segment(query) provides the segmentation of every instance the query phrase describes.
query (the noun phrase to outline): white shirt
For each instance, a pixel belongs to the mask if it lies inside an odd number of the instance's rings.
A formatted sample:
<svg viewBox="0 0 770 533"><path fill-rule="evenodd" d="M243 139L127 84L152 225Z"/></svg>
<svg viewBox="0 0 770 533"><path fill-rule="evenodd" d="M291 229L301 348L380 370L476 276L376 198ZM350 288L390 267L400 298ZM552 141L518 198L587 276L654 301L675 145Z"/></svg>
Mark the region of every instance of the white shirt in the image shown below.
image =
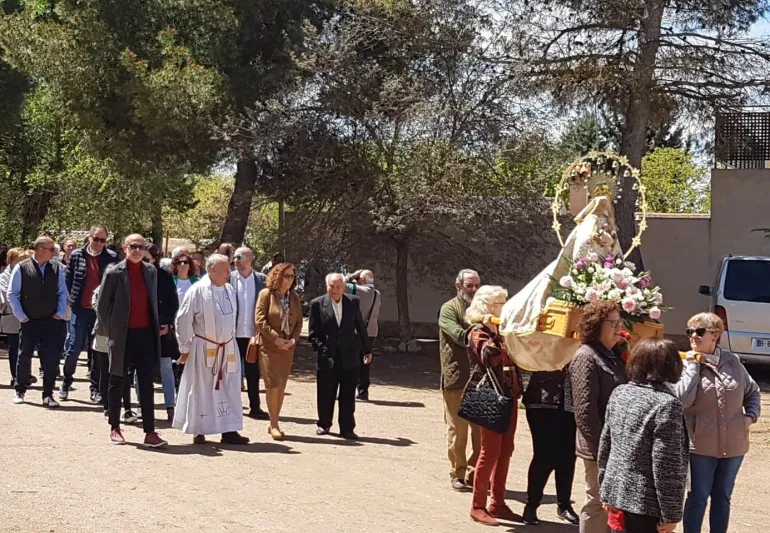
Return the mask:
<svg viewBox="0 0 770 533"><path fill-rule="evenodd" d="M239 273L235 278L235 284L234 288L237 300L238 315L236 321L236 338L251 338L256 334L255 327L255 311L257 296L253 272L246 279Z"/></svg>
<svg viewBox="0 0 770 533"><path fill-rule="evenodd" d="M334 300L332 300L332 304L334 312L338 326L342 325L341 324L342 316L342 300L341 298L339 302L334 302Z"/></svg>
<svg viewBox="0 0 770 533"><path fill-rule="evenodd" d="M192 284L191 280L189 278L185 280L181 279L177 279L177 284L176 288L177 290L180 306L186 293Z"/></svg>

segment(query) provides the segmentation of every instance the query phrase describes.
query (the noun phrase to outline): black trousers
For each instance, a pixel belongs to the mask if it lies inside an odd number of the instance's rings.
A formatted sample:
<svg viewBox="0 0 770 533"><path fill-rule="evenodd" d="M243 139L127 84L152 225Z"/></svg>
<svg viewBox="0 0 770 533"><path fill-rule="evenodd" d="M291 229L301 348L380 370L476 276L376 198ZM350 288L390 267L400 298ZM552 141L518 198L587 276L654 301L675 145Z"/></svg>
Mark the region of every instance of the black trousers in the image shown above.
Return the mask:
<svg viewBox="0 0 770 533"><path fill-rule="evenodd" d="M35 348L38 346L38 352L43 373L43 398L52 396L62 350L62 327L65 322L52 318L45 319L32 319L21 325L20 342L20 350L17 362L15 390L21 393L25 393L30 381L31 362Z"/></svg>
<svg viewBox="0 0 770 533"><path fill-rule="evenodd" d="M338 422L341 433L355 431L355 395L358 378L359 368L345 369L339 360L335 359L333 369L326 368L317 371L317 392L318 426L327 430L332 426L336 399L339 395L339 407Z"/></svg>
<svg viewBox="0 0 770 533"><path fill-rule="evenodd" d="M155 361L159 355L156 351L156 338L152 328L128 329L125 351L123 375L109 374L108 398L109 423L112 428L120 427L120 407L127 388L130 394L131 383L127 373L130 366L135 367L139 386L140 403L144 433L155 432L154 419L154 393L152 375Z"/></svg>
<svg viewBox="0 0 770 533"><path fill-rule="evenodd" d="M7 334L8 352L10 369L13 380L15 386L16 371L19 349L19 333L15 334Z"/></svg>
<svg viewBox="0 0 770 533"><path fill-rule="evenodd" d="M96 375L97 385L97 390L101 396L101 404L104 408L106 412L108 408L108 397L109 375L109 362L107 353L94 350L93 352L92 369L91 368L92 378Z"/></svg>
<svg viewBox="0 0 770 533"><path fill-rule="evenodd" d="M576 457L575 453L576 425L573 413L555 409L527 408L526 415L533 441L533 456L528 473L527 505L536 508L540 505L544 489L550 475L554 470L558 506L563 507L570 505L571 493L575 470Z"/></svg>
<svg viewBox="0 0 770 533"><path fill-rule="evenodd" d="M363 349L360 354L360 362L358 384L358 389L359 393L367 393L370 385L370 370L372 363L365 365L363 361L364 356ZM369 337L370 342L373 347L375 339L375 337Z"/></svg>
<svg viewBox="0 0 770 533"><path fill-rule="evenodd" d="M659 519L653 516L643 515L626 512L624 512L625 527L626 525L625 533L657 533L657 527L659 523Z"/></svg>
<svg viewBox="0 0 770 533"><path fill-rule="evenodd" d="M259 385L261 377L259 363L246 363L246 354L250 338L236 338L236 342L241 356L241 361L244 368L244 372L247 384L250 411L256 412L261 410L260 395L259 396L260 385Z"/></svg>

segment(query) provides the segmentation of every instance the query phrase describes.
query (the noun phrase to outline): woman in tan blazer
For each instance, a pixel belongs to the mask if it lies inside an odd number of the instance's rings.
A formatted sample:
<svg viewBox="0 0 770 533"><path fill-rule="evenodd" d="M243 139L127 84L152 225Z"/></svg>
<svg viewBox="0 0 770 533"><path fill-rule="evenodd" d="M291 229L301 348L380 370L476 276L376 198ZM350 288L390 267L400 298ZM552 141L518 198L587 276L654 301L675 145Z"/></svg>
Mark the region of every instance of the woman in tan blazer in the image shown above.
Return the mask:
<svg viewBox="0 0 770 533"><path fill-rule="evenodd" d="M256 307L256 324L258 333L259 359L261 374L266 386L266 398L270 421L268 432L275 441L285 437L279 426L279 416L283 404L286 386L292 365L295 347L302 330L303 320L301 302L295 290L297 274L295 265L288 263L281 263L274 266L269 273L265 288L259 294Z"/></svg>

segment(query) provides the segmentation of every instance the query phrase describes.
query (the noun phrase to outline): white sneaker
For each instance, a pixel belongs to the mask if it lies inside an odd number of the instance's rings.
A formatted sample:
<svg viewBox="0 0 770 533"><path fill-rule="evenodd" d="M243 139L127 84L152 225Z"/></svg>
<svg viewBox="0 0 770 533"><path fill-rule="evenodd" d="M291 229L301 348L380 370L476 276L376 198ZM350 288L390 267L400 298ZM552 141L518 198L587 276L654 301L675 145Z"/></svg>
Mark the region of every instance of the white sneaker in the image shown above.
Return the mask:
<svg viewBox="0 0 770 533"><path fill-rule="evenodd" d="M25 402L24 393L16 392L13 399L13 404L19 405L20 404L24 404Z"/></svg>
<svg viewBox="0 0 770 533"><path fill-rule="evenodd" d="M126 411L122 417L123 423L130 424L136 423L139 419L139 418L135 412L131 411Z"/></svg>
<svg viewBox="0 0 770 533"><path fill-rule="evenodd" d="M56 408L60 407L60 404L55 400L54 400L52 396L48 396L50 397L45 397L43 400L43 405L50 408Z"/></svg>

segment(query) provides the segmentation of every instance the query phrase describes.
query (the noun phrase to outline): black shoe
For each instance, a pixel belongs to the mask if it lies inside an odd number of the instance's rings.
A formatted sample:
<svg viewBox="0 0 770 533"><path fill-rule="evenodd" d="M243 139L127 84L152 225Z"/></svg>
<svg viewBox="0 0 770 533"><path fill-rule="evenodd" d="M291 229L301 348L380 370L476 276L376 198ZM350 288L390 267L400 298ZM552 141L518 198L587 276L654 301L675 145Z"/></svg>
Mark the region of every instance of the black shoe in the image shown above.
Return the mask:
<svg viewBox="0 0 770 533"><path fill-rule="evenodd" d="M557 516L562 520L569 523L574 525L578 525L580 520L579 519L571 505L568 505L563 507L559 506L557 512Z"/></svg>
<svg viewBox="0 0 770 533"><path fill-rule="evenodd" d="M248 415L249 418L260 420L269 420L269 414L266 412L260 409L256 410L251 410Z"/></svg>
<svg viewBox="0 0 770 533"><path fill-rule="evenodd" d="M369 396L368 391L359 391L356 396L356 399L360 401L365 401L363 402L369 401Z"/></svg>
<svg viewBox="0 0 770 533"><path fill-rule="evenodd" d="M329 429L327 428L317 427L316 434L320 436L329 434Z"/></svg>
<svg viewBox="0 0 770 533"><path fill-rule="evenodd" d="M247 437L241 435L237 432L228 432L222 434L220 442L225 444L238 445L245 445L249 443L250 439Z"/></svg>
<svg viewBox="0 0 770 533"><path fill-rule="evenodd" d="M462 480L457 479L453 479L451 482L452 489L458 492L469 492L473 489Z"/></svg>
<svg viewBox="0 0 770 533"><path fill-rule="evenodd" d="M205 436L203 435L195 435L193 440L193 444L200 445L200 444L204 444L207 442Z"/></svg>
<svg viewBox="0 0 770 533"><path fill-rule="evenodd" d="M524 509L522 517L524 524L529 525L539 525L539 520L537 514L537 508L526 505Z"/></svg>
<svg viewBox="0 0 770 533"><path fill-rule="evenodd" d="M172 407L166 409L167 413L167 419L169 422L173 422L175 414L175 409Z"/></svg>
<svg viewBox="0 0 770 533"><path fill-rule="evenodd" d="M346 431L348 432L341 432L340 436L345 439L348 440L358 440L358 436L355 432L351 431Z"/></svg>
<svg viewBox="0 0 770 533"><path fill-rule="evenodd" d="M30 375L29 385L34 384L38 382L38 380L34 375Z"/></svg>
<svg viewBox="0 0 770 533"><path fill-rule="evenodd" d="M96 404L100 404L102 401L101 395L96 391L91 391L90 396L91 403Z"/></svg>

